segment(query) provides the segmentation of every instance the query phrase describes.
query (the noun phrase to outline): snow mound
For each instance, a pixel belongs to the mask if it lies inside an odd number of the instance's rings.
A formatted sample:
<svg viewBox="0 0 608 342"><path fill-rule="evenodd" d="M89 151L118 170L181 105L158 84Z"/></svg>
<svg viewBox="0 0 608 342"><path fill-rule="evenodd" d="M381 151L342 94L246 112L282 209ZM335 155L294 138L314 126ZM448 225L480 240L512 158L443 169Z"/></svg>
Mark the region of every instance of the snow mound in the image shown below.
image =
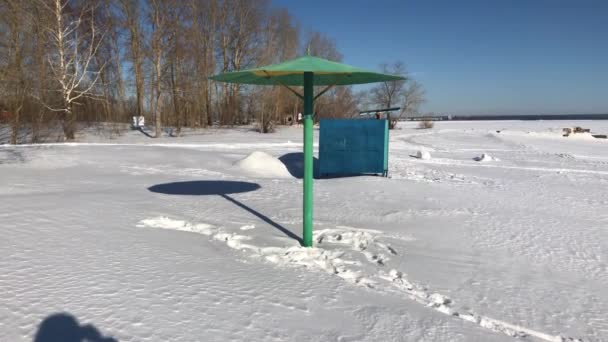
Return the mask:
<svg viewBox="0 0 608 342"><path fill-rule="evenodd" d="M236 165L251 175L254 176L266 178L290 178L292 177L285 165L278 159L266 153L258 151L255 151L243 159L237 162Z"/></svg>
<svg viewBox="0 0 608 342"><path fill-rule="evenodd" d="M426 160L430 160L431 158L431 156L429 152L428 151L420 150L416 152L418 153L417 154L416 157L419 159Z"/></svg>
<svg viewBox="0 0 608 342"><path fill-rule="evenodd" d="M501 160L497 158L485 153L484 153L480 156L478 156L473 159L476 161L484 162L493 161L499 161Z"/></svg>

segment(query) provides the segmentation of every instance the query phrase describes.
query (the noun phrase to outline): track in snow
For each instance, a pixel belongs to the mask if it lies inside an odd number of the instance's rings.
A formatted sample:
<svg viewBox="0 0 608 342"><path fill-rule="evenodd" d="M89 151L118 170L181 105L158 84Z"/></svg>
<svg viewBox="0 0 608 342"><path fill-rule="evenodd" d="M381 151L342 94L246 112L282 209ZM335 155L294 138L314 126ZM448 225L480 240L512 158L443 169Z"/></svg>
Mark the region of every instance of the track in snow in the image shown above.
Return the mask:
<svg viewBox="0 0 608 342"><path fill-rule="evenodd" d="M363 286L373 290L390 292L390 286L404 293L411 299L431 309L478 325L484 328L513 337L522 338L530 336L548 342L585 342L582 339L549 334L478 314L470 310L463 312L457 309L453 300L446 296L433 292L425 287L409 280L403 272L393 269L388 272L382 270L389 262L391 255L398 255L397 251L384 240L381 231L345 227L333 229L326 229L315 231L313 236L317 246L313 248L306 248L298 246L284 247L259 247L252 243L253 236L226 232L222 228L203 223L192 223L161 216L141 220L137 227L168 229L201 234L210 237L210 239L224 242L228 247L249 253L249 257L260 259L284 267L301 267L314 271L323 271L336 276L354 285ZM240 230L250 230L252 226L243 226ZM371 264L375 267L364 267Z"/></svg>

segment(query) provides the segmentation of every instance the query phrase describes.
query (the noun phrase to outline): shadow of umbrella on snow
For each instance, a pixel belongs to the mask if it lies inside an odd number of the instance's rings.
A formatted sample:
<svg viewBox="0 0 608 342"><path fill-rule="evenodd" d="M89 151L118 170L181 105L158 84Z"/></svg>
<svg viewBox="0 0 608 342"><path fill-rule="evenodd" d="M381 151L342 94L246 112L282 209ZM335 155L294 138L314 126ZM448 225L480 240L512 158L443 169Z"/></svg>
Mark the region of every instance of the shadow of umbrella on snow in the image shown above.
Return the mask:
<svg viewBox="0 0 608 342"><path fill-rule="evenodd" d="M287 236L298 241L301 245L302 241L301 238L289 230L272 220L267 216L261 213L228 195L231 194L243 193L257 190L262 187L256 183L237 181L218 181L210 180L208 181L188 181L159 184L149 187L148 190L155 193L170 195L195 196L198 195L217 195L222 197L259 218L273 227L277 229Z"/></svg>

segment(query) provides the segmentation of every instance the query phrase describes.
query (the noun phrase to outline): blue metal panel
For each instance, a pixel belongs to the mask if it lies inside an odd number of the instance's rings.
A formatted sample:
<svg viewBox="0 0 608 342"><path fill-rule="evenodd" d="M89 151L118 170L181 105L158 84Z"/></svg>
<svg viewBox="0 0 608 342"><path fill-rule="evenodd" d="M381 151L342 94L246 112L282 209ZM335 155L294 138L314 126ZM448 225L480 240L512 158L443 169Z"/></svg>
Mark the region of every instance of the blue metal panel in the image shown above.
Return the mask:
<svg viewBox="0 0 608 342"><path fill-rule="evenodd" d="M319 176L352 175L373 173L380 174L386 174L388 151L388 122L384 120L338 119L325 119L320 121L319 154Z"/></svg>

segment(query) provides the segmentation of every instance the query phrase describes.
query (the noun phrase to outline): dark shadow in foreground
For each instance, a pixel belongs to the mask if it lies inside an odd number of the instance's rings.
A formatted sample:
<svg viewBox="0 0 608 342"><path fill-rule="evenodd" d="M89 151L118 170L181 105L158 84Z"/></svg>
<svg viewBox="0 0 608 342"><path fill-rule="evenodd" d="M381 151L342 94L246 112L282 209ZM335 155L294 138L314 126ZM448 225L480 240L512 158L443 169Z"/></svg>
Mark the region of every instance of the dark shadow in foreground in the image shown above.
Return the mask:
<svg viewBox="0 0 608 342"><path fill-rule="evenodd" d="M188 181L167 183L154 185L147 189L152 192L170 195L190 195L194 196L217 195L223 195L250 192L261 188L260 184L240 181L226 181L207 180L203 181Z"/></svg>
<svg viewBox="0 0 608 342"><path fill-rule="evenodd" d="M301 244L302 242L301 238L286 228L272 220L267 216L227 195L232 194L248 192L257 190L261 188L259 184L247 182L235 181L185 181L183 182L178 182L159 184L149 187L148 190L152 192L170 195L217 195L222 197L243 209L256 216L263 221L280 231L287 236L297 241Z"/></svg>
<svg viewBox="0 0 608 342"><path fill-rule="evenodd" d="M278 158L286 167L290 174L295 178L302 179L304 174L304 154L301 152L296 152L292 153L288 153ZM319 162L317 158L313 156L313 177L318 178L318 170Z"/></svg>
<svg viewBox="0 0 608 342"><path fill-rule="evenodd" d="M119 342L115 338L103 336L96 327L90 324L84 325L80 325L74 316L66 313L56 313L45 318L40 325L34 339L34 342Z"/></svg>

